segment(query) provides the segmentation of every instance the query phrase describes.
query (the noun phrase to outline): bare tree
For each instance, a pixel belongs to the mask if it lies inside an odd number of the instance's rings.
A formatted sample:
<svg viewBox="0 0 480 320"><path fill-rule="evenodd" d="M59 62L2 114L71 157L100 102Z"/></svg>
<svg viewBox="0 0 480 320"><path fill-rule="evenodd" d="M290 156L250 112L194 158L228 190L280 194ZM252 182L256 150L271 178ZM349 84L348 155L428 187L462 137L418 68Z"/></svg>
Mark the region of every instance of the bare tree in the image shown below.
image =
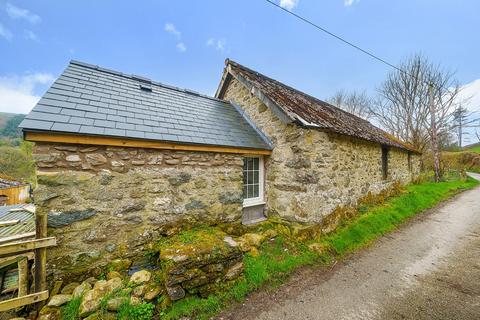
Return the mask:
<svg viewBox="0 0 480 320"><path fill-rule="evenodd" d="M435 159L435 171L436 181L441 176L437 166L439 161L438 142L438 137L447 134L450 129L450 122L452 118L452 112L457 108L458 100L459 85L454 77L454 73L446 70L430 62L420 54L416 54L406 60L399 65L399 69L389 74L378 90L379 98L372 112L379 124L396 137L408 142L421 152L431 150Z"/></svg>
<svg viewBox="0 0 480 320"><path fill-rule="evenodd" d="M475 112L471 112L460 104L453 113L453 118L452 131L456 133L458 143L458 147L461 148L465 136L467 136L471 133L466 129L476 127L475 122L480 119L473 119L474 113Z"/></svg>
<svg viewBox="0 0 480 320"><path fill-rule="evenodd" d="M361 118L366 119L371 115L372 99L364 92L360 92L354 91L348 92L344 90L340 90L326 101L330 103L337 107L355 115Z"/></svg>

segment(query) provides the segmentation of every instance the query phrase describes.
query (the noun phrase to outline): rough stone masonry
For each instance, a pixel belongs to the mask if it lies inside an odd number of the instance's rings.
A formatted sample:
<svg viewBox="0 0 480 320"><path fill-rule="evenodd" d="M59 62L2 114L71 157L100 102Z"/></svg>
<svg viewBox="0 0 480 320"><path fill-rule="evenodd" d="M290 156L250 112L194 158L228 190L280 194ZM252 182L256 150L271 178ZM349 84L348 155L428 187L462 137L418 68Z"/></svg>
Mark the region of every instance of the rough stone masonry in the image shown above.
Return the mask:
<svg viewBox="0 0 480 320"><path fill-rule="evenodd" d="M48 213L49 232L58 238L58 246L48 250L48 271L57 278L66 275L80 275L106 264L109 260L120 257L134 257L140 255L146 244L158 238L162 234L168 234L185 226L240 221L242 205L242 159L239 155L212 153L200 153L162 150L78 145L47 144L37 143L34 154L38 169L38 184L34 196L39 212Z"/></svg>

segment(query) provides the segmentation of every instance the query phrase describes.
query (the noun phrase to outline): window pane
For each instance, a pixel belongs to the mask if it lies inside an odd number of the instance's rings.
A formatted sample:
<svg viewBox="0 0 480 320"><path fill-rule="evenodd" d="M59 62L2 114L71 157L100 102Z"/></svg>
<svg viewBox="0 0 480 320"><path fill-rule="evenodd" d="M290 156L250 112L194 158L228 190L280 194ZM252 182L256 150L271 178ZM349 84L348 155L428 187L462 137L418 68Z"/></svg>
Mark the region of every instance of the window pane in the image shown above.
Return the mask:
<svg viewBox="0 0 480 320"><path fill-rule="evenodd" d="M254 171L253 174L253 183L258 184L259 182L259 171Z"/></svg>
<svg viewBox="0 0 480 320"><path fill-rule="evenodd" d="M253 188L254 192L253 190L253 197L259 197L259 187L258 185L254 185Z"/></svg>
<svg viewBox="0 0 480 320"><path fill-rule="evenodd" d="M247 170L252 170L253 168L253 158L247 158L247 162L248 162L247 166Z"/></svg>
<svg viewBox="0 0 480 320"><path fill-rule="evenodd" d="M255 170L259 170L259 158L253 158L253 165L254 163L253 169Z"/></svg>
<svg viewBox="0 0 480 320"><path fill-rule="evenodd" d="M247 174L248 178L247 183L249 184L253 184L254 182L254 172L252 171L248 171Z"/></svg>
<svg viewBox="0 0 480 320"><path fill-rule="evenodd" d="M248 198L253 198L253 187L250 185L248 185Z"/></svg>
<svg viewBox="0 0 480 320"><path fill-rule="evenodd" d="M244 158L243 161L243 169L244 171L247 170L247 159L249 158Z"/></svg>

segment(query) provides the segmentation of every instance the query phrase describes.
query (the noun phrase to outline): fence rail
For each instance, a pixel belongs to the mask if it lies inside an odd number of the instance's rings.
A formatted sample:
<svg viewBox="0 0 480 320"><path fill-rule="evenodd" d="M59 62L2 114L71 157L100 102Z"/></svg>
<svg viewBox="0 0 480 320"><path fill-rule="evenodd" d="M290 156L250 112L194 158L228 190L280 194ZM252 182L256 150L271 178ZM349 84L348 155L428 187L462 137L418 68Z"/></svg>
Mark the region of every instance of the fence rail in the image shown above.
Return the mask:
<svg viewBox="0 0 480 320"><path fill-rule="evenodd" d="M34 214L35 224L35 232L21 233L0 237L0 292L2 290L6 272L16 268L18 273L18 282L17 297L8 300L0 301L0 312L6 311L23 306L31 304L35 304L39 308L43 305L42 302L48 299L49 293L47 289L46 276L46 252L47 248L56 245L56 237L47 237L47 214ZM9 220L8 223L0 223L0 228L15 225L14 220ZM32 267L34 265L28 262L33 258L35 267L33 274L33 281L31 281ZM36 238L25 240L24 239L33 236ZM18 219L15 223L22 223Z"/></svg>

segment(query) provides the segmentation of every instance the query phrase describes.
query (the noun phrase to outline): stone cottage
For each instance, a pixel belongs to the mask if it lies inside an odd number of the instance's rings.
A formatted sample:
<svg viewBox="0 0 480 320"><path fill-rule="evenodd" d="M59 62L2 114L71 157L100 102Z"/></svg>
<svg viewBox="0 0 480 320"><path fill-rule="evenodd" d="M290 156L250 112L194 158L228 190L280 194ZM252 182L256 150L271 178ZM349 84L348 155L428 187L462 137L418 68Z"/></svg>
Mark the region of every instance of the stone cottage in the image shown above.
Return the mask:
<svg viewBox="0 0 480 320"><path fill-rule="evenodd" d="M57 237L58 247L49 252L48 262L54 272L79 273L116 257L140 253L149 241L161 234L169 234L181 228L195 225L234 222L254 223L272 214L296 222L319 223L338 207L352 205L369 192L377 193L397 181L407 184L419 171L419 156L414 150L366 121L227 59L225 70L215 98L202 95L195 92L165 85L140 76L130 75L73 60L21 124L26 140L36 142L34 154L38 170L38 186L34 193L38 212L48 213L50 232Z"/></svg>

